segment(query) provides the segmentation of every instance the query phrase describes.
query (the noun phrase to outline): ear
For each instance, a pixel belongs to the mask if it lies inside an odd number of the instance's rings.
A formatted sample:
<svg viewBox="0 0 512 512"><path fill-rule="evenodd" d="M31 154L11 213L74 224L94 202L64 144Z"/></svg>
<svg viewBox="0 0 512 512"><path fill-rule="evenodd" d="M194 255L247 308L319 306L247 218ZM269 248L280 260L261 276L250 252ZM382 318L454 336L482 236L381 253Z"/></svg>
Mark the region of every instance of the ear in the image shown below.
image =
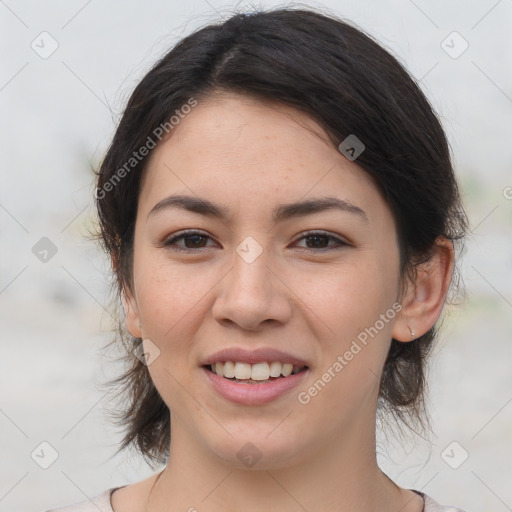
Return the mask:
<svg viewBox="0 0 512 512"><path fill-rule="evenodd" d="M443 237L438 237L435 242L430 260L418 267L415 282L409 282L402 303L402 308L394 324L392 336L397 340L403 342L409 342L425 334L435 323L441 314L452 277L454 262L454 255L453 242ZM411 334L410 329L414 330L414 335Z"/></svg>
<svg viewBox="0 0 512 512"><path fill-rule="evenodd" d="M126 289L121 294L125 315L126 327L133 336L137 338L142 338L141 322L140 318L139 313L137 302L130 290Z"/></svg>

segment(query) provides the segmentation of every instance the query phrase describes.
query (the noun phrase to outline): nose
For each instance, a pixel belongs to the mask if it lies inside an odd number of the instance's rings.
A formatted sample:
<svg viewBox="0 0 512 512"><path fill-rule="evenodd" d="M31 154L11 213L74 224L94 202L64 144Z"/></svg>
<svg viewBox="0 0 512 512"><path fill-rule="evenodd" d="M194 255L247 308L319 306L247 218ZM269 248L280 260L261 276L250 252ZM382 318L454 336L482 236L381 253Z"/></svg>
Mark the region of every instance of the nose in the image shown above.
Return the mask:
<svg viewBox="0 0 512 512"><path fill-rule="evenodd" d="M235 324L245 330L258 330L262 325L271 323L284 324L289 320L292 314L292 299L293 293L287 284L284 272L272 258L269 250L263 252L255 259L245 258L242 252L234 254L232 267L225 277L217 286L218 293L212 309L212 314L217 321L224 324Z"/></svg>

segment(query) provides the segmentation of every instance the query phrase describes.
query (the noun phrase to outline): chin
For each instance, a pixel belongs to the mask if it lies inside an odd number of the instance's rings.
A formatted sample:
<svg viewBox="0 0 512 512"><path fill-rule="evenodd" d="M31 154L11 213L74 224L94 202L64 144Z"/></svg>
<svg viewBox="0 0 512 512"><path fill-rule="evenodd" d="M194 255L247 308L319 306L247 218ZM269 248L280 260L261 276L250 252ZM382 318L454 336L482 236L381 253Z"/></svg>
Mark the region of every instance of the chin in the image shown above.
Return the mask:
<svg viewBox="0 0 512 512"><path fill-rule="evenodd" d="M272 429L257 429L253 427L249 429L240 431L232 437L226 436L211 447L212 453L220 459L231 468L255 471L262 470L274 470L294 466L304 459L307 449L304 432L293 433L288 429L284 429L277 435L278 428L272 432Z"/></svg>

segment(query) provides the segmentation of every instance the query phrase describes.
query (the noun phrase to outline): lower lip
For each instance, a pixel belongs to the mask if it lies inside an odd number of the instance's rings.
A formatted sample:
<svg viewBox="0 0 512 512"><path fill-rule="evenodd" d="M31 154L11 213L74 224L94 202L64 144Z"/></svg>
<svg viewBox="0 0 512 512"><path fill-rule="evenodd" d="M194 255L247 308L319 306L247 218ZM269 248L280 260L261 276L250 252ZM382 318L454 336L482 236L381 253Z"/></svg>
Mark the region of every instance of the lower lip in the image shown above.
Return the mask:
<svg viewBox="0 0 512 512"><path fill-rule="evenodd" d="M288 391L297 386L304 378L308 372L308 369L295 374L268 382L259 384L247 384L231 381L212 372L202 366L203 371L216 391L226 399L236 403L247 405L258 405L268 403L283 395Z"/></svg>

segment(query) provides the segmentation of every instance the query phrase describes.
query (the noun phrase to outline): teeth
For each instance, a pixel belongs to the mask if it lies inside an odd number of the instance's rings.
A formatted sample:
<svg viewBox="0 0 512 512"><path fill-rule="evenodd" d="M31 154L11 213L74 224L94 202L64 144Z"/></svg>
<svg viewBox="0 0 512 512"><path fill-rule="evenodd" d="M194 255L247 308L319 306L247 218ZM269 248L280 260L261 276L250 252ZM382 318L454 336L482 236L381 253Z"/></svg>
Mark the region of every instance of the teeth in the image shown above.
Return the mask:
<svg viewBox="0 0 512 512"><path fill-rule="evenodd" d="M268 380L270 376L270 371L269 364L265 362L259 363L252 365L251 379L254 380L260 381L264 380Z"/></svg>
<svg viewBox="0 0 512 512"><path fill-rule="evenodd" d="M251 367L251 365L247 363L236 362L234 368L234 372L235 378L241 380L250 379L252 374Z"/></svg>
<svg viewBox="0 0 512 512"><path fill-rule="evenodd" d="M230 362L225 362L223 368L223 376L227 378L234 378L235 376L235 367L234 363L229 361Z"/></svg>
<svg viewBox="0 0 512 512"><path fill-rule="evenodd" d="M282 367L281 363L277 362L272 362L270 366L270 376L273 377L280 377L281 373L281 369Z"/></svg>
<svg viewBox="0 0 512 512"><path fill-rule="evenodd" d="M263 381L267 380L271 377L276 378L281 376L286 377L292 374L295 374L301 371L304 367L295 366L289 363L282 363L274 361L270 363L266 362L257 363L252 365L248 363L227 361L228 362L218 362L210 366L212 371L218 375L226 378L242 380L248 380Z"/></svg>

